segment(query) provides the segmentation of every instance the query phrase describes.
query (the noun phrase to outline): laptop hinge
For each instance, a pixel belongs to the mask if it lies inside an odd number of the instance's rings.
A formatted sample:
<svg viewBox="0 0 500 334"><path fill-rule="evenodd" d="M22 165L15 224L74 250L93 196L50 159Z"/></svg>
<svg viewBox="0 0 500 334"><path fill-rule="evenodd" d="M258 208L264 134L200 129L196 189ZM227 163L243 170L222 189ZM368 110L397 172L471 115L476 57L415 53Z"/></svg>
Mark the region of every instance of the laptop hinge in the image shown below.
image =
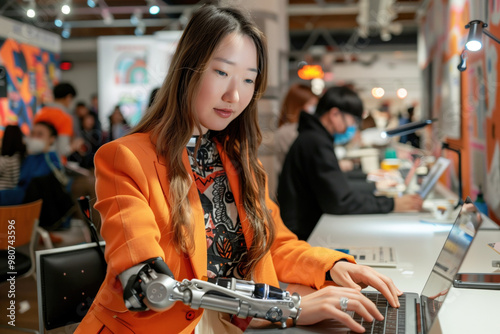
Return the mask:
<svg viewBox="0 0 500 334"><path fill-rule="evenodd" d="M415 300L416 306L416 319L417 333L419 334L423 334L423 328L424 328L423 324L421 303L417 302L418 299Z"/></svg>

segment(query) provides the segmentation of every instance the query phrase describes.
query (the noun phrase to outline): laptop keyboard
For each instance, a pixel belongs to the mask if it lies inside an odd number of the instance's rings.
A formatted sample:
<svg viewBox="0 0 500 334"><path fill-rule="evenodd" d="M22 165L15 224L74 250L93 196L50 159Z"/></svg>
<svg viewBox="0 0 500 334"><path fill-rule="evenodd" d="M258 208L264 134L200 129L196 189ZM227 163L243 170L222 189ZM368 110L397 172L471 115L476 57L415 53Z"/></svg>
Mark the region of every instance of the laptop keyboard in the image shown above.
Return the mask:
<svg viewBox="0 0 500 334"><path fill-rule="evenodd" d="M357 314L353 314L353 319L360 324L366 329L365 333L382 334L405 334L405 320L406 300L403 294L400 298L399 296L400 308L395 308L391 307L386 299L382 294L375 292L363 292L363 294L375 304L380 312L384 317L383 321L366 322L362 317ZM355 333L351 331L350 333Z"/></svg>

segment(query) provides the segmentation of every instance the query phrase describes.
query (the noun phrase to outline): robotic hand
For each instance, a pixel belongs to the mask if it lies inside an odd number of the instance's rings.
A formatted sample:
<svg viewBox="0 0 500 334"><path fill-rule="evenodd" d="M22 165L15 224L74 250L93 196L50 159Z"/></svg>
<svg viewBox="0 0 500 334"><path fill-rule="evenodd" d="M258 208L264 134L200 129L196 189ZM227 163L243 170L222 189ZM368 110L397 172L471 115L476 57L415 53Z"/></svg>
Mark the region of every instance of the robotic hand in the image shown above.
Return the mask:
<svg viewBox="0 0 500 334"><path fill-rule="evenodd" d="M194 309L203 308L236 315L241 318L253 317L265 319L272 322L281 322L282 328L286 328L286 322L287 318L297 319L300 314L300 297L296 292L292 295L288 292L266 284L257 284L251 281L237 280L233 278L229 279L209 279L208 281L195 279L190 280L184 279L181 283L175 280L172 273L164 261L158 257L139 264L123 272L119 277L124 289L124 298L126 307L132 311L144 311L149 309L159 312L169 309L175 302L180 301Z"/></svg>

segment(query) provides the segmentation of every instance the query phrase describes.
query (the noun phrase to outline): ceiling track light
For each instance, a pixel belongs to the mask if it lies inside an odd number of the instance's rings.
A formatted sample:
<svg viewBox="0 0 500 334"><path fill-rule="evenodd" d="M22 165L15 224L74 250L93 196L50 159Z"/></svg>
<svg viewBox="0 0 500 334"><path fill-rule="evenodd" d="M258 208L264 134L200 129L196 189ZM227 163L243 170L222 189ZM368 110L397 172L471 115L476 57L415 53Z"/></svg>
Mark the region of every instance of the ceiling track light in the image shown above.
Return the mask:
<svg viewBox="0 0 500 334"><path fill-rule="evenodd" d="M137 36L141 36L145 34L146 30L146 26L144 22L142 20L137 26L134 31L134 34Z"/></svg>
<svg viewBox="0 0 500 334"><path fill-rule="evenodd" d="M139 9L135 9L133 13L130 18L130 21L132 25L137 26L142 20L143 15L141 10Z"/></svg>
<svg viewBox="0 0 500 334"><path fill-rule="evenodd" d="M61 33L61 36L66 39L68 39L71 35L71 28L70 26L66 26Z"/></svg>
<svg viewBox="0 0 500 334"><path fill-rule="evenodd" d="M63 2L65 3L61 6L61 12L66 15L68 15L71 11L71 2L70 0L67 0Z"/></svg>
<svg viewBox="0 0 500 334"><path fill-rule="evenodd" d="M36 15L36 2L34 0L30 0L29 2L29 6L26 12L26 15L30 18L34 18Z"/></svg>
<svg viewBox="0 0 500 334"><path fill-rule="evenodd" d="M104 23L109 26L110 25L112 24L114 20L114 16L113 15L108 8L104 8L103 10L102 8L101 14Z"/></svg>
<svg viewBox="0 0 500 334"><path fill-rule="evenodd" d="M160 11L160 7L157 5L155 0L146 0L146 2L149 7L149 13L152 15L157 15Z"/></svg>
<svg viewBox="0 0 500 334"><path fill-rule="evenodd" d="M54 25L57 27L61 28L63 26L63 22L64 22L62 18L58 16L54 21Z"/></svg>

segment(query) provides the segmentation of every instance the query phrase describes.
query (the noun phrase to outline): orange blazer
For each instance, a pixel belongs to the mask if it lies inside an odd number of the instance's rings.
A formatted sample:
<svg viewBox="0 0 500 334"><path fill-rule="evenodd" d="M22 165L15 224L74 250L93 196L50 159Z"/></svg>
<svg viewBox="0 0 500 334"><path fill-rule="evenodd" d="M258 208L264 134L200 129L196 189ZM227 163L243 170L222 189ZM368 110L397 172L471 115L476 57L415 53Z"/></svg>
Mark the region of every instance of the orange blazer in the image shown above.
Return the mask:
<svg viewBox="0 0 500 334"><path fill-rule="evenodd" d="M89 311L78 327L75 333L192 333L202 314L202 309L194 310L180 302L175 303L173 307L163 312L131 312L124 306L122 286L116 276L123 271L141 262L154 257L162 257L172 271L176 280L202 278L207 272L207 254L204 215L196 185L192 183L188 195L193 210L195 250L191 256L178 253L171 241L170 205L168 201L169 183L167 178L168 170L163 157L158 156L148 134L131 134L102 146L95 155L95 165L97 201L94 207L101 213L102 223L101 233L106 242L105 258L108 264L107 275ZM324 285L326 272L341 258L354 262L352 257L326 248L312 247L304 241L299 241L295 235L286 228L281 219L278 206L267 197L266 203L272 214L276 227L276 238L271 249L256 266L254 277L256 282L278 286L278 282L295 283L320 288ZM251 244L252 236L242 202L238 173L218 143L218 150L234 196L247 246ZM192 172L186 150L182 158L187 171Z"/></svg>

